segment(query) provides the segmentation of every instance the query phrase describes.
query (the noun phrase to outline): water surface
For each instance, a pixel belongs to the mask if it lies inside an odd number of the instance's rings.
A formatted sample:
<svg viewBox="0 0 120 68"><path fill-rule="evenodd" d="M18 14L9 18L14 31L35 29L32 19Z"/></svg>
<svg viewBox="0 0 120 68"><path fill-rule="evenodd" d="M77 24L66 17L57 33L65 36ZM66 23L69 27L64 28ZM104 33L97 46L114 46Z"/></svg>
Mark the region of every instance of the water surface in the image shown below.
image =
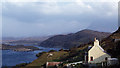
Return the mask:
<svg viewBox="0 0 120 68"><path fill-rule="evenodd" d="M36 59L37 59L36 54L40 53L38 52L44 52L42 51L48 52L48 51L53 49L54 50L58 50L61 48L46 48L37 46L36 44L36 47L39 47L39 48L44 50L39 50L27 52L21 52L10 50L2 50L2 65L5 66L15 66L17 64L23 63L27 63L31 62Z"/></svg>

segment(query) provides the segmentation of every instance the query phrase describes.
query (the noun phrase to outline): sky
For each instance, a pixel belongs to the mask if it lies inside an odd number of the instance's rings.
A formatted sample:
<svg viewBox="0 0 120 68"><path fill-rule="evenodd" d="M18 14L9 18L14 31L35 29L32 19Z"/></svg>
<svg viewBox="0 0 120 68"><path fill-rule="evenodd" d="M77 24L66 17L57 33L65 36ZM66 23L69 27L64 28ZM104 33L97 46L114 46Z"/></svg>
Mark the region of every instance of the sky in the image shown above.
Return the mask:
<svg viewBox="0 0 120 68"><path fill-rule="evenodd" d="M10 2L6 0L4 1L6 2L2 2L2 36L5 37L25 37L40 36L44 36L61 34L74 33L81 30L85 29L89 29L106 32L114 32L118 27L118 2L89 2L91 1L85 2L81 0L75 0L71 2L56 2L58 1L48 2L50 1L42 2L37 1L35 2L20 2L17 0L14 1L16 2Z"/></svg>

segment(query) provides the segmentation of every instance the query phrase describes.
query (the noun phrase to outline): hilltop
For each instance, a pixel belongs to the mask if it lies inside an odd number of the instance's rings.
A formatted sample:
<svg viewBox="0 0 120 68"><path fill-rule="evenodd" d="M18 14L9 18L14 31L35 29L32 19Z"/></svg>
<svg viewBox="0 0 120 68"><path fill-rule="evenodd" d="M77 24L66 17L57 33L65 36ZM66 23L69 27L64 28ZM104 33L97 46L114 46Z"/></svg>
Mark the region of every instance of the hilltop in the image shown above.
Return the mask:
<svg viewBox="0 0 120 68"><path fill-rule="evenodd" d="M87 29L83 30L78 32L65 35L58 35L51 37L46 40L42 42L41 42L39 46L46 47L51 47L66 48L71 48L75 46L80 46L78 45L84 44L90 42L94 40L93 38L97 37L100 41L101 40L106 37L110 35L111 33L104 32L100 32Z"/></svg>

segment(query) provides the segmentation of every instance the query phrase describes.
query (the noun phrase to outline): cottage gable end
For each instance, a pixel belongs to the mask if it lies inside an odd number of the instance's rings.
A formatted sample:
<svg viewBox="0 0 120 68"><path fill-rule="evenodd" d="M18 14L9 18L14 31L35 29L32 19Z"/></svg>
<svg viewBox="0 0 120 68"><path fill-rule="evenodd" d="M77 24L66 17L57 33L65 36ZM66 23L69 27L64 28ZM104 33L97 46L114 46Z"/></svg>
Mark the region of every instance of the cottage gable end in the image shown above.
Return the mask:
<svg viewBox="0 0 120 68"><path fill-rule="evenodd" d="M93 63L97 63L105 61L106 56L107 57L110 58L110 56L106 53L105 52L103 48L99 45L99 41L98 40L97 41L95 37L94 45L88 52L88 62Z"/></svg>

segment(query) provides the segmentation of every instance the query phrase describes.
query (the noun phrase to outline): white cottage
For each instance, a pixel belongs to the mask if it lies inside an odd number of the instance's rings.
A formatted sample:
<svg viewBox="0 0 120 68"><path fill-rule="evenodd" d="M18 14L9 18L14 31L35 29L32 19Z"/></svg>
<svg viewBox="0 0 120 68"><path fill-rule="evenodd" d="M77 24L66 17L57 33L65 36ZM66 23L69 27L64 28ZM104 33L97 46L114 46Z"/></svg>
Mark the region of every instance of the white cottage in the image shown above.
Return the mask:
<svg viewBox="0 0 120 68"><path fill-rule="evenodd" d="M107 61L108 58L111 58L111 56L106 53L103 48L99 45L99 41L98 40L97 41L95 37L94 45L88 52L88 63L100 63L106 61Z"/></svg>

